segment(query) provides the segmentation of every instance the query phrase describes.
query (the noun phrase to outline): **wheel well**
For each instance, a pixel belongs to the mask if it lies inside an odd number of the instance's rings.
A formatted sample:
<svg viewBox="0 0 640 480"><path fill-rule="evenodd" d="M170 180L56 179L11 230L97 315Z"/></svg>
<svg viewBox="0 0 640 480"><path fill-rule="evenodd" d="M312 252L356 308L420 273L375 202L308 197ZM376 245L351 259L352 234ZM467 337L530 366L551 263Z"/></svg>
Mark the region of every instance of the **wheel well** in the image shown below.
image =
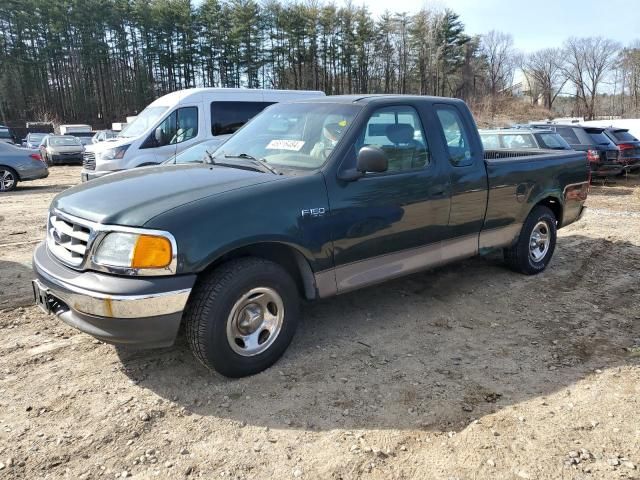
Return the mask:
<svg viewBox="0 0 640 480"><path fill-rule="evenodd" d="M538 202L536 206L541 205L546 207L550 209L554 214L557 220L558 228L562 225L563 208L561 204L557 198L553 197L548 197Z"/></svg>
<svg viewBox="0 0 640 480"><path fill-rule="evenodd" d="M19 180L20 182L20 175L18 171L14 168L10 166L6 165L0 164L0 168L3 168L8 169L12 171L16 174L18 182Z"/></svg>
<svg viewBox="0 0 640 480"><path fill-rule="evenodd" d="M223 263L236 258L247 257L257 257L272 261L282 267L289 273L296 283L298 287L300 295L310 300L316 298L316 293L315 278L308 262L304 256L296 249L284 244L273 242L266 242L238 248L227 253L217 259L206 268L204 272L208 272L216 268Z"/></svg>

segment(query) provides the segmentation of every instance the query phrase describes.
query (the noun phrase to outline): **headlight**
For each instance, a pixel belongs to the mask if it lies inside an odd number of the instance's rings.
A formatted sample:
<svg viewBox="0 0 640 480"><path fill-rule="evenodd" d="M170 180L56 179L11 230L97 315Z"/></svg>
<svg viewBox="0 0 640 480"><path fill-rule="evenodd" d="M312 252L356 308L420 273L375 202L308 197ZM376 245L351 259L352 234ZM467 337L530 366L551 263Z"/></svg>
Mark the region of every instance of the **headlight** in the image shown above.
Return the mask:
<svg viewBox="0 0 640 480"><path fill-rule="evenodd" d="M110 267L129 269L167 269L172 263L174 256L172 242L164 236L118 232L113 232L106 235L98 247L93 257L93 262L98 265Z"/></svg>
<svg viewBox="0 0 640 480"><path fill-rule="evenodd" d="M106 150L100 153L100 158L104 160L111 160L122 159L125 153L130 146L129 143L128 145L124 145Z"/></svg>

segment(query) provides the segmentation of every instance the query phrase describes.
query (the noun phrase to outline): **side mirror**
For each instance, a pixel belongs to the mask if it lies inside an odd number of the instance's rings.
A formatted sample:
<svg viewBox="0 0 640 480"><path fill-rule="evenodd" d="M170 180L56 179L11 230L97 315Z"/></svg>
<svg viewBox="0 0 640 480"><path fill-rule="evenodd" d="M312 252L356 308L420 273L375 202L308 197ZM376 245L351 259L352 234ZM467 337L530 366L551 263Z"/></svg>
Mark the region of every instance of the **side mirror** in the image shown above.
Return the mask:
<svg viewBox="0 0 640 480"><path fill-rule="evenodd" d="M154 136L158 147L159 146L163 146L164 144L164 132L163 132L161 127L159 127L155 129Z"/></svg>
<svg viewBox="0 0 640 480"><path fill-rule="evenodd" d="M388 170L388 159L384 151L376 147L370 146L364 146L358 151L356 162L356 168L349 169L344 171L339 174L339 179L346 181L355 181L362 177L368 172L380 173Z"/></svg>
<svg viewBox="0 0 640 480"><path fill-rule="evenodd" d="M381 173L387 171L388 167L388 159L385 153L380 148L369 146L364 146L358 152L356 169L363 174L367 172Z"/></svg>

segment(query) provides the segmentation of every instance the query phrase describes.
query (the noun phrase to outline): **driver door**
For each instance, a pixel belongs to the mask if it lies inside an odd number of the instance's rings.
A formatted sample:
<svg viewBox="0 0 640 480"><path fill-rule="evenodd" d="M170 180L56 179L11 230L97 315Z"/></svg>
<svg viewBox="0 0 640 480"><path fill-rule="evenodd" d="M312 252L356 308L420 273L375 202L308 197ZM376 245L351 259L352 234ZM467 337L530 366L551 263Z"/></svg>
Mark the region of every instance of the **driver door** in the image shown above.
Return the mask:
<svg viewBox="0 0 640 480"><path fill-rule="evenodd" d="M446 235L450 203L448 189L448 174L432 161L421 117L411 105L379 107L370 116L343 165L355 165L355 153L364 145L376 146L385 152L389 161L388 171L383 173L368 173L357 181L336 184L330 193L335 272L338 293L402 275L439 262L441 250L439 243Z"/></svg>

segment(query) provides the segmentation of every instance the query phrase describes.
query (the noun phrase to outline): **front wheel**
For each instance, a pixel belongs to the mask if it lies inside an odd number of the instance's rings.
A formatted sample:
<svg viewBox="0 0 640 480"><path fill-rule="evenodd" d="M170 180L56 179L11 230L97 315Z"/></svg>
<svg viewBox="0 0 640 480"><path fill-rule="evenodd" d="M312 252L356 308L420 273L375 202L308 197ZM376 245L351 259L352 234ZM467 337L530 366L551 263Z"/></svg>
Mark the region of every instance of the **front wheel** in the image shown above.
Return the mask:
<svg viewBox="0 0 640 480"><path fill-rule="evenodd" d="M299 315L299 300L297 287L290 275L276 263L258 258L248 257L229 261L202 278L194 290L185 313L186 331L189 344L196 358L207 367L229 377L241 377L257 373L269 367L278 360L291 342L297 326Z"/></svg>
<svg viewBox="0 0 640 480"><path fill-rule="evenodd" d="M504 249L504 258L509 267L516 271L529 275L540 273L546 268L551 259L556 245L557 229L557 220L553 212L545 206L536 206L531 212L524 223L517 242L513 246Z"/></svg>
<svg viewBox="0 0 640 480"><path fill-rule="evenodd" d="M14 169L7 167L0 166L0 192L6 192L11 191L15 189L18 183L18 176Z"/></svg>

